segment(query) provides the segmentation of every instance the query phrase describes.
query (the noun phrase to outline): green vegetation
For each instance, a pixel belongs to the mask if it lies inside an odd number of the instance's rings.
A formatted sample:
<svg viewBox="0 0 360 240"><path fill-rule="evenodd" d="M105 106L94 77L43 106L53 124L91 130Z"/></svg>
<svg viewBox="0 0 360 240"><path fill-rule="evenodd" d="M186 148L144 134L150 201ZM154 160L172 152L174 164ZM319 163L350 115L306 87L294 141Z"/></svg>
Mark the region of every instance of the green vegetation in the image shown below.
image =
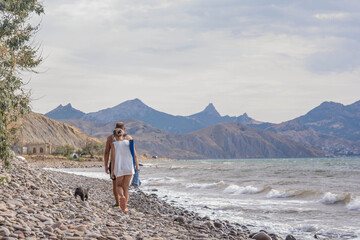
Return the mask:
<svg viewBox="0 0 360 240"><path fill-rule="evenodd" d="M69 145L66 145L62 146L58 146L52 154L55 155L62 155L66 157L70 157L70 154L74 153L75 151L74 147Z"/></svg>
<svg viewBox="0 0 360 240"><path fill-rule="evenodd" d="M1 177L0 180L0 182L5 182L6 178L7 177Z"/></svg>
<svg viewBox="0 0 360 240"><path fill-rule="evenodd" d="M84 158L79 157L77 158L73 158L70 156L66 158L68 159L68 160L80 162L84 162Z"/></svg>
<svg viewBox="0 0 360 240"><path fill-rule="evenodd" d="M38 53L39 48L30 45L32 38L39 29L39 25L31 25L29 22L31 16L35 14L40 15L44 13L42 4L35 0L17 1L19 0L0 0L0 158L5 166L10 169L10 162L12 158L11 145L12 140L18 127L17 119L30 111L29 102L29 92L25 91L23 87L24 83L21 77L21 72L28 71L34 72L34 68L39 65L42 60Z"/></svg>
<svg viewBox="0 0 360 240"><path fill-rule="evenodd" d="M93 156L94 155L103 155L104 153L105 147L105 143L101 143L93 141L87 141L87 142L84 148L80 150L80 154L84 154Z"/></svg>
<svg viewBox="0 0 360 240"><path fill-rule="evenodd" d="M82 162L85 160L80 156L85 156L87 155L93 157L93 155L104 155L105 143L100 143L93 141L87 141L85 147L76 151L74 147L69 145L60 146L56 147L55 151L51 154L56 155L61 155L66 157L70 160L74 160L77 161ZM79 158L75 159L70 156L73 152L74 153L78 154Z"/></svg>

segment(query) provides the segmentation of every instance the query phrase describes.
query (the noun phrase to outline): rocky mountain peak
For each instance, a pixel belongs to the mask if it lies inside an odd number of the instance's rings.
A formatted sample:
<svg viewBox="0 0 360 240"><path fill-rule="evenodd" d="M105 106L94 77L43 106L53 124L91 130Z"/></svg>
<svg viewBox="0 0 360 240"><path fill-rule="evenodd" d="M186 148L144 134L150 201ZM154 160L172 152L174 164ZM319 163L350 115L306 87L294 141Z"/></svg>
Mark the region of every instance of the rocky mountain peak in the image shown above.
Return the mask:
<svg viewBox="0 0 360 240"><path fill-rule="evenodd" d="M214 103L209 103L209 105L200 113L207 113L205 114L214 116L218 117L222 117L221 116L216 109L213 104Z"/></svg>
<svg viewBox="0 0 360 240"><path fill-rule="evenodd" d="M68 104L64 106L61 104L56 108L49 112L45 114L45 116L54 119L78 119L84 115L85 115L85 113L72 107L72 106L69 102Z"/></svg>
<svg viewBox="0 0 360 240"><path fill-rule="evenodd" d="M317 107L320 108L325 109L323 108L329 109L333 109L340 108L344 106L343 104L330 101L326 101L322 103Z"/></svg>
<svg viewBox="0 0 360 240"><path fill-rule="evenodd" d="M132 100L128 100L124 102L119 104L113 108L111 109L114 111L119 111L117 110L126 111L129 113L133 113L136 112L140 110L147 110L151 108L149 107L140 100L141 99L136 98Z"/></svg>

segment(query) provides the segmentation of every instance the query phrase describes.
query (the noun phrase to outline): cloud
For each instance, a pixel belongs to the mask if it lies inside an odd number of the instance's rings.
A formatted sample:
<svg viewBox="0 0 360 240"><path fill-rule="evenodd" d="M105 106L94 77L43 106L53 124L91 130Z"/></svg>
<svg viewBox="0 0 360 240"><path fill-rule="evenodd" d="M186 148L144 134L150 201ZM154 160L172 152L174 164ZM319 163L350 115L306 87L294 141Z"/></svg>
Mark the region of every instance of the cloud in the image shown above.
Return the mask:
<svg viewBox="0 0 360 240"><path fill-rule="evenodd" d="M41 68L45 73L33 76L31 84L35 96L45 96L46 101L33 103L38 111L45 112L58 105L62 99L88 112L115 105L122 101L138 97L153 107L175 114L191 114L203 108L209 102L214 102L223 114L238 115L246 111L266 121L269 109L277 109L281 114L271 117L277 121L304 112L304 108L312 105L301 104L305 96L318 103L320 99L327 100L334 95L332 86L326 87L331 94L310 98L307 92L299 95L297 89L301 82L303 90L317 82L325 83L323 78L334 73L340 78L346 75L350 80L359 77L352 74L360 65L357 59L360 35L358 11L360 3L321 0L317 1L304 0L292 1L260 1L246 0L210 1L206 0L188 1L157 0L141 1L106 0L100 1L72 0L45 0L45 13L37 39L41 39L45 60ZM355 97L343 93L345 100ZM336 87L346 92L346 85ZM289 109L288 114L280 109ZM257 110L252 112L247 106Z"/></svg>
<svg viewBox="0 0 360 240"><path fill-rule="evenodd" d="M340 12L338 13L329 13L315 14L314 17L320 20L334 20L343 19L350 15L347 13Z"/></svg>

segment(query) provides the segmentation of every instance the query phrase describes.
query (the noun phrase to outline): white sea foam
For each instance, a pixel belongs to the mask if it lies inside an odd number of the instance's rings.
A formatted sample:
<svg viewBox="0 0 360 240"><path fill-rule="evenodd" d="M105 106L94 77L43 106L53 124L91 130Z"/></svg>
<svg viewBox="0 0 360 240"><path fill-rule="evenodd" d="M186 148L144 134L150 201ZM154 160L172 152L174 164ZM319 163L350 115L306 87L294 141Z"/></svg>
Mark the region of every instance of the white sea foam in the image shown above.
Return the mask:
<svg viewBox="0 0 360 240"><path fill-rule="evenodd" d="M169 177L164 177L162 178L150 178L142 180L142 184L145 185L157 185L161 184L160 185L164 183L166 184L167 183L173 183L178 181L177 179Z"/></svg>
<svg viewBox="0 0 360 240"><path fill-rule="evenodd" d="M263 189L261 189L251 186L251 185L243 187L236 185L229 185L224 191L224 193L229 194L254 194L259 193L263 191Z"/></svg>
<svg viewBox="0 0 360 240"><path fill-rule="evenodd" d="M350 202L347 206L347 209L351 210L360 211L360 197L359 197L357 198L356 198L351 201Z"/></svg>
<svg viewBox="0 0 360 240"><path fill-rule="evenodd" d="M265 197L270 198L287 198L292 196L292 194L284 191L280 191L273 189L267 194L267 196Z"/></svg>
<svg viewBox="0 0 360 240"><path fill-rule="evenodd" d="M298 230L301 232L313 232L317 231L318 227L317 226L309 225L305 225L301 226Z"/></svg>
<svg viewBox="0 0 360 240"><path fill-rule="evenodd" d="M221 182L211 183L204 183L206 184L194 183L188 184L187 183L186 188L197 189L211 189L219 187L225 184L223 181L219 181Z"/></svg>
<svg viewBox="0 0 360 240"><path fill-rule="evenodd" d="M320 201L321 203L326 204L328 205L333 204L340 202L343 202L349 199L350 198L350 194L335 194L330 192L326 192L323 197Z"/></svg>

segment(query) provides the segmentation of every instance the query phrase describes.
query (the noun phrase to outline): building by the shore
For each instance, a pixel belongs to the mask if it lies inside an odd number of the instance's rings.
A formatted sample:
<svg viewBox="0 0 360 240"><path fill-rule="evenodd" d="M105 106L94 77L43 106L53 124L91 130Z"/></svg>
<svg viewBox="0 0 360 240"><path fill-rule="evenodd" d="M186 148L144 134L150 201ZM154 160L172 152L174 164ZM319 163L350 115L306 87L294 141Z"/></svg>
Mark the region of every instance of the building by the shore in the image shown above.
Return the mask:
<svg viewBox="0 0 360 240"><path fill-rule="evenodd" d="M53 153L55 148L49 143L31 143L29 144L19 144L13 145L13 151L16 153L21 154L34 155L32 154L40 155L44 155Z"/></svg>

